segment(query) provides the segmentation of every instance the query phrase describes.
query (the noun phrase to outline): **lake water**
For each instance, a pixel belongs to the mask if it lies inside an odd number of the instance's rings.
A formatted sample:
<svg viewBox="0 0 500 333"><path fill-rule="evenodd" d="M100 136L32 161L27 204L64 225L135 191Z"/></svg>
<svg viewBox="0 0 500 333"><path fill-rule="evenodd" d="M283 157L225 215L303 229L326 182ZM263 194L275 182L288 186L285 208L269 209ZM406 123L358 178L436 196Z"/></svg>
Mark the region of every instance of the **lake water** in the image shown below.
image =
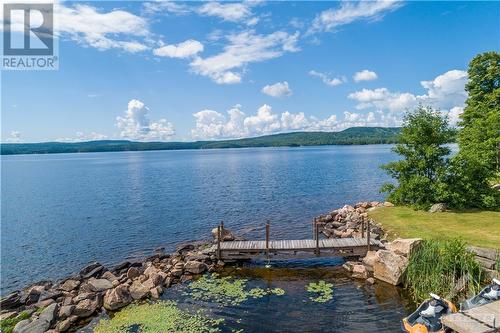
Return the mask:
<svg viewBox="0 0 500 333"><path fill-rule="evenodd" d="M84 264L94 260L110 265L126 259L150 254L157 246L172 250L177 243L209 237L211 229L223 219L226 226L248 237L263 237L262 227L268 219L271 224L271 237L278 238L311 238L311 221L313 217L346 204L366 200L383 200L379 191L380 185L389 179L378 166L396 158L387 145L273 148L102 153L2 156L1 167L1 294L41 279L57 279L78 271Z"/></svg>
<svg viewBox="0 0 500 333"><path fill-rule="evenodd" d="M414 307L402 289L380 282L372 285L360 280L352 280L343 268L335 265L335 259L315 259L307 262L301 261L273 262L271 268L265 268L261 265L250 264L240 268L228 267L220 274L237 279L247 280L245 289L258 288L265 290L280 288L284 291L284 295L280 296L270 294L260 298L249 298L240 304L228 304L212 297L202 300L193 297L188 284L179 284L169 289L163 294L162 299L176 301L179 307L192 313L202 311L203 315L216 319L224 319L219 328L222 333L241 332L285 332L289 333L318 332L379 333L401 332L401 319L409 314ZM310 282L324 281L332 285L333 297L322 304L311 300L319 295L307 292L306 287ZM77 332L80 333L91 333L99 320L107 317L104 315Z"/></svg>

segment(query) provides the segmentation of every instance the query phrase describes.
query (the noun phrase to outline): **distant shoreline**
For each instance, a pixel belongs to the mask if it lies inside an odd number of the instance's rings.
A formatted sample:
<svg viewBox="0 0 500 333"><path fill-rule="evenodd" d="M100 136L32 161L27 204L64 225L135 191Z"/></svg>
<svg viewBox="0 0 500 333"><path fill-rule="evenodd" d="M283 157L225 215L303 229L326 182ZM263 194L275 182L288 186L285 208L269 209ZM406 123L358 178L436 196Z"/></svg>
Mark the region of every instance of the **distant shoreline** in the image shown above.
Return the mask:
<svg viewBox="0 0 500 333"><path fill-rule="evenodd" d="M398 142L398 136L401 128L395 127L354 127L338 132L297 132L277 134L258 137L229 140L215 141L175 142L139 142L123 140L106 140L68 143L64 142L20 143L0 143L1 155L38 154L75 153L100 152L129 151L185 150L208 149L235 148L278 147L294 147L340 145L394 144Z"/></svg>

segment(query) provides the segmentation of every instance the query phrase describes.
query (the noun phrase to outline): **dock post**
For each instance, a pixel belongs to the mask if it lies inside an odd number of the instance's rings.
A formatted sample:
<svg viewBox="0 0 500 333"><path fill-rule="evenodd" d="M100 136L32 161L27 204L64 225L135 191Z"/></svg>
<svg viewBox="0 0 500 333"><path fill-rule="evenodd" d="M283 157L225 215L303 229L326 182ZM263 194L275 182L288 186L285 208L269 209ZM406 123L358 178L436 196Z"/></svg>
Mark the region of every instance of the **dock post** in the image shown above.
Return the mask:
<svg viewBox="0 0 500 333"><path fill-rule="evenodd" d="M368 220L367 223L367 251L370 251L370 245L371 247L370 240L370 220Z"/></svg>
<svg viewBox="0 0 500 333"><path fill-rule="evenodd" d="M222 223L221 221L221 226L220 224L217 228L217 256L220 261L221 259L221 247L220 242L221 244L222 228Z"/></svg>
<svg viewBox="0 0 500 333"><path fill-rule="evenodd" d="M316 230L315 234L316 238L316 254L319 258L320 254L319 241L319 226L316 222Z"/></svg>
<svg viewBox="0 0 500 333"><path fill-rule="evenodd" d="M266 258L269 259L269 246L270 230L270 226L269 222L266 222Z"/></svg>
<svg viewBox="0 0 500 333"><path fill-rule="evenodd" d="M313 218L312 225L312 229L313 239L315 239L316 235L316 218Z"/></svg>
<svg viewBox="0 0 500 333"><path fill-rule="evenodd" d="M361 237L364 238L365 232L364 230L365 226L365 220L363 217L361 224Z"/></svg>

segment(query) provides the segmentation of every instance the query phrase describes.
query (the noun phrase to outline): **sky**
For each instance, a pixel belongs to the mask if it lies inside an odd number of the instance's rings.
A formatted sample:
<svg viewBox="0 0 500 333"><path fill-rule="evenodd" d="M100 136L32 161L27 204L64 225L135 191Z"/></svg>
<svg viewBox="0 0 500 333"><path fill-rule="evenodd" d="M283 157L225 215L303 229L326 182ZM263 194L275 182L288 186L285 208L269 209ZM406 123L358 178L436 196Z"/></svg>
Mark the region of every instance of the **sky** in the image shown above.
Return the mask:
<svg viewBox="0 0 500 333"><path fill-rule="evenodd" d="M500 2L361 1L357 2L315 1L173 2L141 2L137 1L85 2L59 2L54 13L58 33L59 69L52 71L1 71L1 142L81 141L107 139L122 139L144 141L183 141L237 138L295 131L338 131L355 126L399 126L406 111L422 103L438 109L455 126L467 95L464 89L469 61L478 53L500 50Z"/></svg>

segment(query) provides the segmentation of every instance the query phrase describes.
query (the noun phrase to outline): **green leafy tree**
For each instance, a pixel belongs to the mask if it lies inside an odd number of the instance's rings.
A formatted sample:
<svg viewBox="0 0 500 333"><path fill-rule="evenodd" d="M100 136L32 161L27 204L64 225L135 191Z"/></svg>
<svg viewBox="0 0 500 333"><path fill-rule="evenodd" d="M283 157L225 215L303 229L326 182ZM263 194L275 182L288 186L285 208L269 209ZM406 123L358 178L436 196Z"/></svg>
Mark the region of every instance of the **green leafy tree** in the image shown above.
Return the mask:
<svg viewBox="0 0 500 333"><path fill-rule="evenodd" d="M449 142L453 135L453 131L449 126L446 119L436 110L429 107L420 106L414 110L407 113L404 118L401 134L399 139L400 143L396 145L393 149L402 159L382 166L392 178L396 179L396 184L384 184L381 191L390 193L388 199L396 204L408 205L418 208L426 208L434 203L442 201L447 197L446 186L444 182L447 166L447 157L450 153L450 148L444 145Z"/></svg>
<svg viewBox="0 0 500 333"><path fill-rule="evenodd" d="M450 187L450 203L454 206L463 208L468 207L491 208L497 208L500 203L499 192L491 189L491 181L500 177L500 54L496 52L488 52L476 56L469 64L468 74L469 80L465 88L468 94L468 98L461 119L458 138L459 152L452 160L447 181Z"/></svg>

